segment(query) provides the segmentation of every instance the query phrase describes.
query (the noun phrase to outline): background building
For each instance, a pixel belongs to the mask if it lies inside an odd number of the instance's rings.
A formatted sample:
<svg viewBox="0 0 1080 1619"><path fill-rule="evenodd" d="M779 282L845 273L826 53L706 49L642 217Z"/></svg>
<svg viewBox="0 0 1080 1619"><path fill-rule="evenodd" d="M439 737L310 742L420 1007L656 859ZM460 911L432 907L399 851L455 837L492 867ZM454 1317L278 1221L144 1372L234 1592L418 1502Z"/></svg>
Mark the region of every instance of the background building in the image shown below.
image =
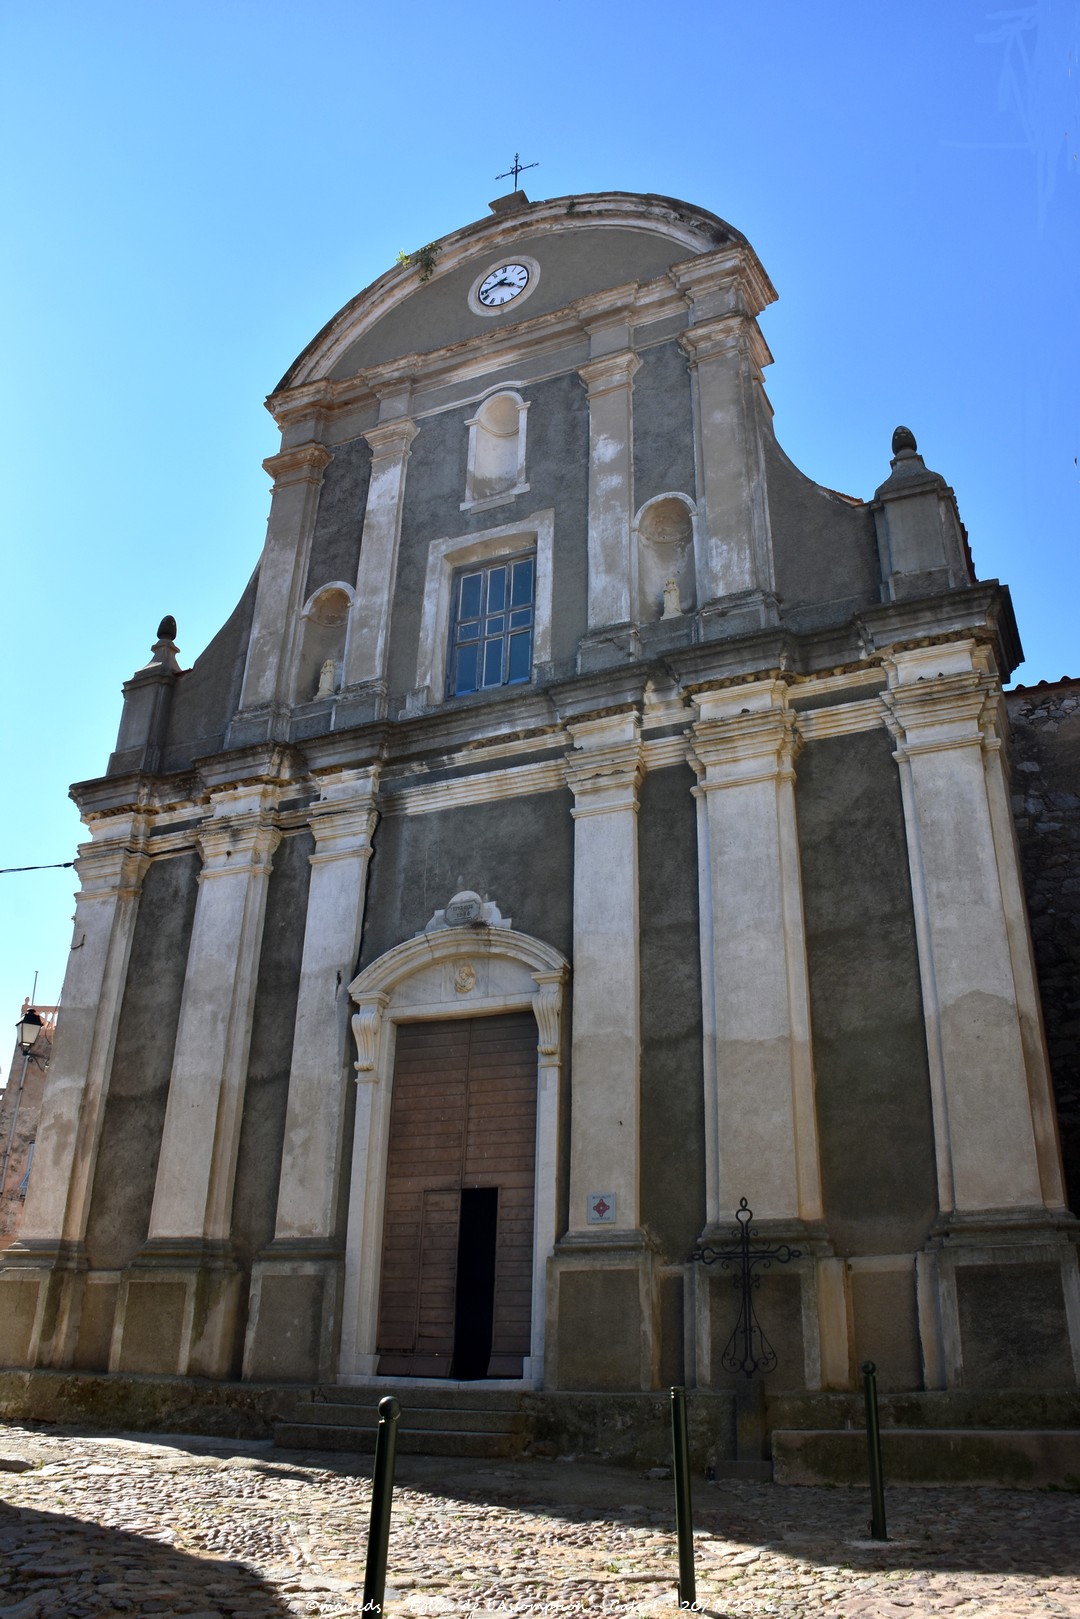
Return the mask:
<svg viewBox="0 0 1080 1619"><path fill-rule="evenodd" d="M41 1018L40 1032L29 1051L25 1052L18 1041L13 1052L6 1086L0 1096L0 1250L9 1247L20 1233L40 1113L42 1096L55 1033L58 1008L54 1006L36 1006L31 1009ZM22 1008L22 1019L31 1008L28 998Z"/></svg>
<svg viewBox="0 0 1080 1619"><path fill-rule="evenodd" d="M885 481L867 501L819 487L790 464L772 433L759 314L776 295L749 242L717 217L671 198L614 193L531 202L518 191L363 291L313 339L268 400L282 431L266 545L249 589L203 657L181 673L172 620L163 619L150 663L127 682L119 738L105 775L73 789L88 826L61 1036L45 1099L24 1228L1 1273L0 1354L8 1364L265 1379L500 1378L555 1389L641 1390L676 1381L724 1387L730 1289L690 1259L697 1244L724 1238L745 1195L761 1232L800 1250L761 1287L761 1320L778 1353L776 1388L848 1388L866 1355L894 1388L1064 1387L1080 1369L1080 1286L1012 814L1002 685L1021 656L1007 590L976 578L952 491L899 427Z"/></svg>

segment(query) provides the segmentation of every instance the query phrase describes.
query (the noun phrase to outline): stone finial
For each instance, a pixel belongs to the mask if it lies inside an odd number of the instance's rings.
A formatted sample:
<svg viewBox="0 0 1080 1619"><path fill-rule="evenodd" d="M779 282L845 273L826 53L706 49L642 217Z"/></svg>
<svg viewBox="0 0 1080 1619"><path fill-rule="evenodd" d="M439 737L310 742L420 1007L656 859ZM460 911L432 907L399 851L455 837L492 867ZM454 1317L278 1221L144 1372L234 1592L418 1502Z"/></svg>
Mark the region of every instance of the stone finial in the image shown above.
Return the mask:
<svg viewBox="0 0 1080 1619"><path fill-rule="evenodd" d="M894 457L904 453L917 453L917 442L911 430L905 426L898 426L892 436L892 453Z"/></svg>
<svg viewBox="0 0 1080 1619"><path fill-rule="evenodd" d="M157 638L152 648L152 659L147 668L162 667L173 673L179 673L179 665L177 657L178 647L174 644L177 631L176 620L172 615L165 615L160 622L157 631Z"/></svg>

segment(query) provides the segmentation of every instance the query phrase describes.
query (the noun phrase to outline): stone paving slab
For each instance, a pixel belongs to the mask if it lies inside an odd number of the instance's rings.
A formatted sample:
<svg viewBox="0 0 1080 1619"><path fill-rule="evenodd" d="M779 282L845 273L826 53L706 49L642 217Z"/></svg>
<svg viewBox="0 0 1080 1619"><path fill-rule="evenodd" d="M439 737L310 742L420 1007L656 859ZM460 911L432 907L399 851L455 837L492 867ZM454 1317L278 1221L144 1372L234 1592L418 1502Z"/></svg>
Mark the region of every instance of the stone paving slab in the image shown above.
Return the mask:
<svg viewBox="0 0 1080 1619"><path fill-rule="evenodd" d="M28 1471L0 1473L0 1619L99 1619L114 1614L212 1619L273 1619L283 1615L360 1616L372 1459L272 1450L268 1444L162 1435L110 1436L0 1424L0 1453L31 1463ZM696 1480L694 1506L699 1607L724 1619L893 1619L954 1615L976 1619L1080 1619L1080 1493L898 1487L887 1492L890 1541L867 1541L865 1491ZM546 1462L487 1462L401 1457L390 1544L387 1613L394 1619L504 1613L658 1619L675 1611L676 1553L671 1482L575 1459Z"/></svg>

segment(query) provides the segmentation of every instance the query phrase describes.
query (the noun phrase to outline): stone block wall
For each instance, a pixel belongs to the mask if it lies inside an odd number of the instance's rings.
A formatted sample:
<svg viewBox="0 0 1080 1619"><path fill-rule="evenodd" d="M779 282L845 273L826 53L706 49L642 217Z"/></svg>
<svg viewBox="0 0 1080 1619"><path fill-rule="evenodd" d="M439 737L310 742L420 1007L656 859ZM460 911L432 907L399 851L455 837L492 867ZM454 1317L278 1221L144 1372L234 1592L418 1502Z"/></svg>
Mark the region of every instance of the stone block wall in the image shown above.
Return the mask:
<svg viewBox="0 0 1080 1619"><path fill-rule="evenodd" d="M1080 1215L1080 678L1064 678L1029 688L1021 686L1006 694L1012 733L1012 805L1018 835L1060 1125L1070 1208Z"/></svg>

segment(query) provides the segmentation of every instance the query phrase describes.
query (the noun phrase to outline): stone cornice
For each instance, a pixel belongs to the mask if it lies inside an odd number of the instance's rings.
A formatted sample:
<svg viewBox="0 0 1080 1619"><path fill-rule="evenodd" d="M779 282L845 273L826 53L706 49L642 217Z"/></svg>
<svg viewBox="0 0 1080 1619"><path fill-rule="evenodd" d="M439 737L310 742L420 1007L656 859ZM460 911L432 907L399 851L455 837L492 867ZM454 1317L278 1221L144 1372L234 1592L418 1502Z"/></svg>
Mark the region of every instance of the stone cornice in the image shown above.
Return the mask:
<svg viewBox="0 0 1080 1619"><path fill-rule="evenodd" d="M706 315L737 313L755 317L777 299L777 293L753 249L747 245L735 245L676 264L670 272L675 285L693 305L705 307Z"/></svg>

